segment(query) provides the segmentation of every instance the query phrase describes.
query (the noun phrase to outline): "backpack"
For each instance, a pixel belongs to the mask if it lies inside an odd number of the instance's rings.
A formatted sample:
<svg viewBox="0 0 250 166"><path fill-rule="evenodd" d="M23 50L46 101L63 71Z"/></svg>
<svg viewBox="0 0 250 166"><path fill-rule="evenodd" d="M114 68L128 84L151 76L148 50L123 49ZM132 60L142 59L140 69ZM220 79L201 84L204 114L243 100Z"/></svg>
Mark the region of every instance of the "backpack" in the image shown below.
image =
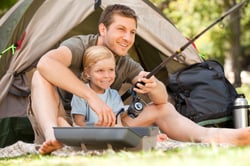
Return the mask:
<svg viewBox="0 0 250 166"><path fill-rule="evenodd" d="M167 83L167 89L175 104L174 105L177 111L181 114L195 122L203 126L210 126L221 127L217 124L225 124L227 125L222 127L233 127L232 117L233 105L235 99L237 95L236 89L233 86L227 79L224 74L224 70L221 64L214 60L208 60L203 62L194 64L187 67L169 76Z"/></svg>

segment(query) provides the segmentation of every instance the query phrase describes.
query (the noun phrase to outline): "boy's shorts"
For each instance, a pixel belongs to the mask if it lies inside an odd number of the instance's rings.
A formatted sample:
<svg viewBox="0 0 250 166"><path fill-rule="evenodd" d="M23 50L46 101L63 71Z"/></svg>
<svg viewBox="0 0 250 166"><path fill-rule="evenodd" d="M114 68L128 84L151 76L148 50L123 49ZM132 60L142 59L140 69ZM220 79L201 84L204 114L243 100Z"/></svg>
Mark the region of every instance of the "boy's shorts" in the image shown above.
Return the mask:
<svg viewBox="0 0 250 166"><path fill-rule="evenodd" d="M41 144L45 141L45 137L41 128L41 127L37 121L32 109L31 104L32 100L31 102L31 97L29 96L27 111L27 115L29 119L33 129L35 138L34 143L37 144ZM58 109L59 112L58 115L65 118L68 123L71 124L71 118L68 116L67 116L63 106L61 102L59 102ZM46 121L45 119L43 123L46 123Z"/></svg>

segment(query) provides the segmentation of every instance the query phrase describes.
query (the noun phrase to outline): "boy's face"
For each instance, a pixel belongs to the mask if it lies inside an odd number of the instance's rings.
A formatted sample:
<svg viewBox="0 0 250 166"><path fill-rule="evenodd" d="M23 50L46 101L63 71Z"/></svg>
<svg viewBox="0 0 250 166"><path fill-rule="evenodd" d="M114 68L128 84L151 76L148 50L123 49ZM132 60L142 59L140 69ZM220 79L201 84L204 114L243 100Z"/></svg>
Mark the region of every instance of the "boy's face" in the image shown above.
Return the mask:
<svg viewBox="0 0 250 166"><path fill-rule="evenodd" d="M115 60L112 58L108 58L110 59L106 59L98 61L98 62L91 66L91 67L87 72L87 73L89 77L90 86L95 92L100 93L104 93L105 89L109 88L114 81L115 77Z"/></svg>
<svg viewBox="0 0 250 166"><path fill-rule="evenodd" d="M109 48L114 54L119 56L123 56L127 55L128 50L131 48L134 43L135 39L136 29L136 21L132 18L125 17L118 15L114 15L113 17L113 21L111 25L108 28L103 25L102 24L103 28L100 28L100 34L103 38L103 44Z"/></svg>

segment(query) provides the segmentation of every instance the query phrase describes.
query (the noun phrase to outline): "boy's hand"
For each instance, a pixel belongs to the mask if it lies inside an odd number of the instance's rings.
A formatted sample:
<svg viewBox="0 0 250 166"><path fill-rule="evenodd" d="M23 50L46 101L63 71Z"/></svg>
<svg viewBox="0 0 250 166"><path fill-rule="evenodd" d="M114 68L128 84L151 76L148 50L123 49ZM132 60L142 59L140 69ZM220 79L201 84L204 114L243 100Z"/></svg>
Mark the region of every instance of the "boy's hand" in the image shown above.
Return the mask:
<svg viewBox="0 0 250 166"><path fill-rule="evenodd" d="M97 96L95 97L91 97L89 101L88 99L88 103L90 106L96 113L98 117L98 122L94 125L99 126L105 126L109 127L110 126L114 126L115 124L115 117L114 113L113 113L111 108L103 101Z"/></svg>

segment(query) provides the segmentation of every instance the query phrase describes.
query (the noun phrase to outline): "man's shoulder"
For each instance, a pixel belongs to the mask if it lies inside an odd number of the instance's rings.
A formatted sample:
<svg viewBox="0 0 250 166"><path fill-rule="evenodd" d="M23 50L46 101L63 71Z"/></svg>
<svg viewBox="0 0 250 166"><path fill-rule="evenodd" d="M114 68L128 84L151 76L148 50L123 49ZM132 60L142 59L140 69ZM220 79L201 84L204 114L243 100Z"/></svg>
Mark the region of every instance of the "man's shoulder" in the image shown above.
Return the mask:
<svg viewBox="0 0 250 166"><path fill-rule="evenodd" d="M127 56L120 56L116 57L116 62L117 66L122 66L128 68L130 66L136 67L140 67L141 69L141 67L140 63L134 60L130 55L125 55Z"/></svg>
<svg viewBox="0 0 250 166"><path fill-rule="evenodd" d="M94 40L95 42L98 37L98 35L94 34L90 34L86 35L79 35L73 36L67 40L79 40L83 42L83 43L91 41L93 41Z"/></svg>
<svg viewBox="0 0 250 166"><path fill-rule="evenodd" d="M94 34L89 34L85 35L77 35L72 37L78 38L82 40L88 40L97 39L98 35Z"/></svg>
<svg viewBox="0 0 250 166"><path fill-rule="evenodd" d="M69 38L65 40L60 44L62 45L66 45L71 44L75 43L74 44L78 43L81 44L79 43L87 44L91 43L91 44L95 45L96 41L98 37L98 35L94 34L90 34L86 35L78 35L72 36Z"/></svg>
<svg viewBox="0 0 250 166"><path fill-rule="evenodd" d="M116 62L124 64L123 63L125 62L134 61L128 54L125 56L116 56Z"/></svg>

